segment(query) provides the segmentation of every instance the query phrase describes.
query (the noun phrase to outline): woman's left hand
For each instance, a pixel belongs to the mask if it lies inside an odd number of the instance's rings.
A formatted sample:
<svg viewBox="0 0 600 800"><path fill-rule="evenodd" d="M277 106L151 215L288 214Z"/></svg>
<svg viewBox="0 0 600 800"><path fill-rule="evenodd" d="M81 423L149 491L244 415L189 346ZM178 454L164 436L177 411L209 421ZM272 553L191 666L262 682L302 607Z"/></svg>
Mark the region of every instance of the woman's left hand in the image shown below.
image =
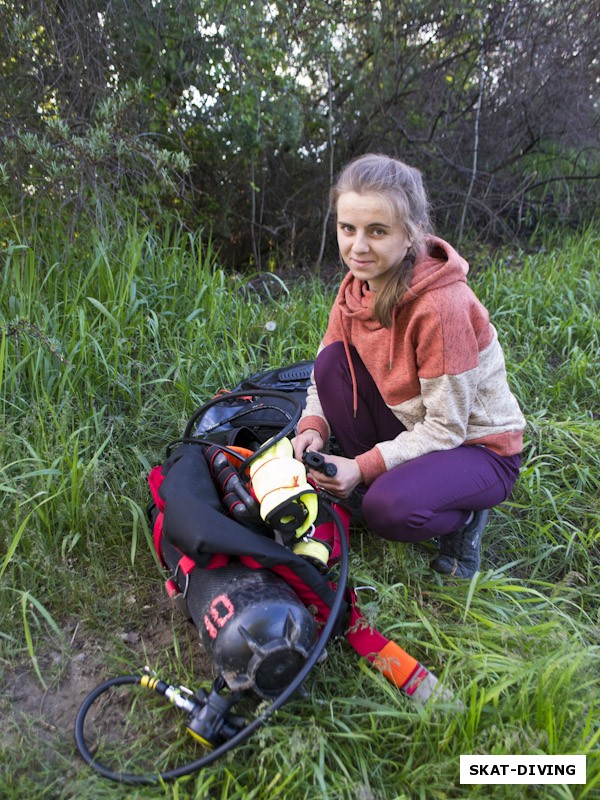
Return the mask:
<svg viewBox="0 0 600 800"><path fill-rule="evenodd" d="M328 455L324 455L326 462L334 464L337 468L337 472L335 476L328 476L321 472L310 468L308 472L318 486L323 488L331 494L340 498L344 498L348 497L359 483L363 480L361 472L357 462L353 459L338 456Z"/></svg>

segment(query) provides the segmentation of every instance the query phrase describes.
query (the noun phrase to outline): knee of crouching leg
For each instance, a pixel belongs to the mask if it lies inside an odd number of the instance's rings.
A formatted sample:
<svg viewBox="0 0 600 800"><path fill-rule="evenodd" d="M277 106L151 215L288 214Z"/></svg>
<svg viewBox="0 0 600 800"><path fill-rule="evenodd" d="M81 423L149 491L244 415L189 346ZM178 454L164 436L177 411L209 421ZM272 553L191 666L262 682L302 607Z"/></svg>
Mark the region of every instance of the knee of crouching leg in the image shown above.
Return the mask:
<svg viewBox="0 0 600 800"><path fill-rule="evenodd" d="M373 532L380 537L388 540L408 542L422 538L422 529L427 526L430 516L423 513L410 498L403 497L397 494L368 491L365 496L362 507L366 523Z"/></svg>

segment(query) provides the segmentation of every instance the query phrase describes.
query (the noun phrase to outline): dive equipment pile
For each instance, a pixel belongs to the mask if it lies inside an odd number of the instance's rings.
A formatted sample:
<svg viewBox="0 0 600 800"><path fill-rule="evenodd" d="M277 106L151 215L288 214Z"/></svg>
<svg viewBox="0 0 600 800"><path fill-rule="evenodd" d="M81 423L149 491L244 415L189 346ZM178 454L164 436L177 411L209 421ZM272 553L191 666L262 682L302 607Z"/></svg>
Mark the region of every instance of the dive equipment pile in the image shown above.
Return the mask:
<svg viewBox="0 0 600 800"><path fill-rule="evenodd" d="M156 552L169 576L165 584L169 594L200 633L201 641L217 676L210 690L191 691L170 685L147 673L112 678L95 688L84 701L76 718L75 739L82 758L102 776L125 783L150 784L182 777L210 764L248 738L300 689L332 637L344 635L351 646L374 665L392 683L413 698L426 702L436 690L437 678L399 646L369 625L358 608L356 592L347 587L350 510L318 487L306 474L306 467L332 475L336 467L321 453L305 453L304 464L294 458L290 440L302 410L302 399L313 364L305 362L288 368L255 376L204 404L190 419L182 438L168 445L166 462L152 469L148 480L153 499L148 509ZM151 775L116 772L100 762L88 747L83 727L94 702L115 686L136 684L162 695L188 716L187 731L209 752L186 766ZM271 702L249 722L233 712L237 703L249 694Z"/></svg>

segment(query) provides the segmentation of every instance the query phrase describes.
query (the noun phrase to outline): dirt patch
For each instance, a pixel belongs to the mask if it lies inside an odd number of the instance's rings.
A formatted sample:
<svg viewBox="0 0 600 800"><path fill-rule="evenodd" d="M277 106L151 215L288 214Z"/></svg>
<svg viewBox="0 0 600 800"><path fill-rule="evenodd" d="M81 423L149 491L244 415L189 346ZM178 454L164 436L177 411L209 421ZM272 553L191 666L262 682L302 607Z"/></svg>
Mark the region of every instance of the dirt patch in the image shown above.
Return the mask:
<svg viewBox="0 0 600 800"><path fill-rule="evenodd" d="M2 678L3 690L0 700L0 710L5 722L0 728L0 746L14 747L24 730L33 727L38 735L47 741L72 733L76 715L85 697L101 682L115 675L137 673L147 664L161 671L161 677L170 682L181 680L183 676L173 673L173 638L177 638L182 661L189 674L193 675L194 687L213 676L210 665L200 645L198 633L192 624L186 622L167 596L161 593L150 613L145 615L141 624L126 630L107 631L105 635L90 631L85 623L76 621L64 629L64 642L60 648L48 648L36 653L40 671L47 687L42 686L30 660L4 671Z"/></svg>

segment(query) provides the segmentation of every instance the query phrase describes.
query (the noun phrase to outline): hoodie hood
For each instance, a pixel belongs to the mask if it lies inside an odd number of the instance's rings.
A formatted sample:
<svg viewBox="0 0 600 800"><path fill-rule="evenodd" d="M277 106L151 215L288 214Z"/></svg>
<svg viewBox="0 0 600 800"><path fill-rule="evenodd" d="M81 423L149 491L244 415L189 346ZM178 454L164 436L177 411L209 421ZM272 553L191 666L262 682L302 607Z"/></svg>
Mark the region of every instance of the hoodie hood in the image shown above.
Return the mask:
<svg viewBox="0 0 600 800"><path fill-rule="evenodd" d="M457 282L466 282L469 266L465 259L460 256L452 246L439 237L431 236L426 239L425 252L415 263L410 288L401 299L396 308L400 308L420 297L427 292ZM343 280L338 293L338 303L341 315L349 322L350 320L359 321L369 330L376 330L382 327L380 323L372 318L372 307L376 296L375 292L369 290L365 281L355 279L349 272Z"/></svg>
<svg viewBox="0 0 600 800"><path fill-rule="evenodd" d="M410 287L395 307L392 317L391 329L387 329L377 320L373 318L372 309L377 293L369 290L366 282L355 278L352 273L348 273L343 280L337 296L337 304L342 337L353 382L354 394L354 414L357 410L357 390L352 361L349 351L349 332L355 324L369 332L377 332L378 348L386 341L388 354L389 369L392 370L396 319L398 311L428 292L458 282L465 283L469 268L468 264L452 246L439 237L429 236L426 240L424 250L415 263Z"/></svg>
<svg viewBox="0 0 600 800"><path fill-rule="evenodd" d="M440 238L431 236L426 239L426 251L422 258L418 259L415 265L410 289L398 304L401 306L428 291L446 286L453 283L460 282L466 283L469 266L466 260L449 244Z"/></svg>

